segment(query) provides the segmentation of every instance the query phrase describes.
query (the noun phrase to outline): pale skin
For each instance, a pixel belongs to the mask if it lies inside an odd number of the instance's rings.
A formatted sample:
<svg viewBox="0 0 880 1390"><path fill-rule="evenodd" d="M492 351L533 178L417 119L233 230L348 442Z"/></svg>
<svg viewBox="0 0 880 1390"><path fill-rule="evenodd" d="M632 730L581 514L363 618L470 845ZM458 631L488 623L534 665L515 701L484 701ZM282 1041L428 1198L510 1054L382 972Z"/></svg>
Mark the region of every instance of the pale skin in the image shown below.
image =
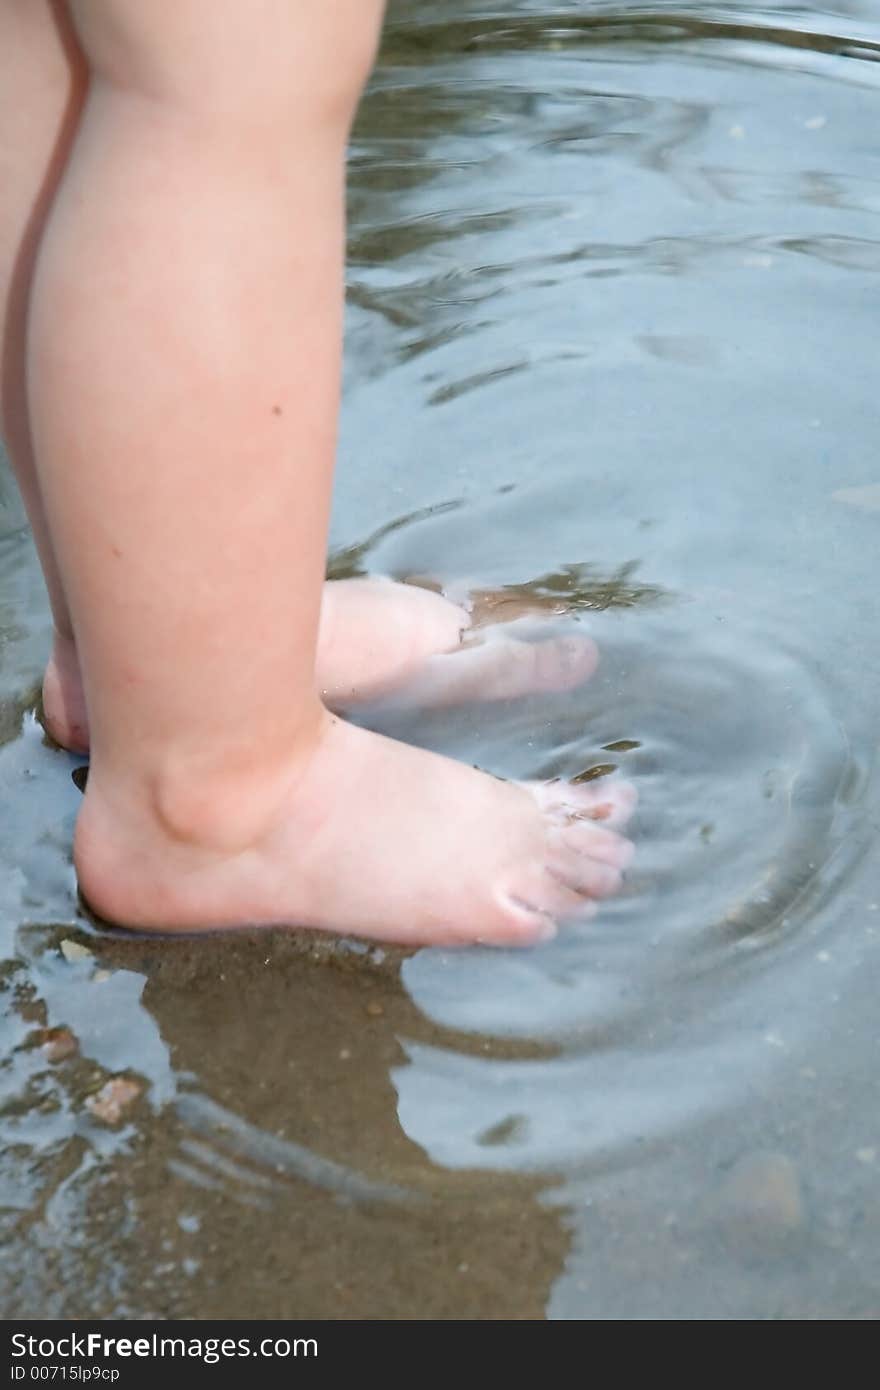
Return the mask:
<svg viewBox="0 0 880 1390"><path fill-rule="evenodd" d="M90 778L76 828L74 858L83 895L102 918L149 931L289 924L399 942L525 944L544 939L617 888L632 847L612 827L625 821L635 798L624 784L516 786L348 724L332 710L411 684L425 701L566 687L590 675L596 654L588 640L460 646L469 616L437 594L376 581L324 585L341 360L345 149L350 124L375 52L382 12L377 0L177 0L167 7L134 0L0 0L0 156L5 187L0 232L0 291L3 297L3 427L45 573L57 634L43 685L47 727L63 746L91 750Z"/></svg>

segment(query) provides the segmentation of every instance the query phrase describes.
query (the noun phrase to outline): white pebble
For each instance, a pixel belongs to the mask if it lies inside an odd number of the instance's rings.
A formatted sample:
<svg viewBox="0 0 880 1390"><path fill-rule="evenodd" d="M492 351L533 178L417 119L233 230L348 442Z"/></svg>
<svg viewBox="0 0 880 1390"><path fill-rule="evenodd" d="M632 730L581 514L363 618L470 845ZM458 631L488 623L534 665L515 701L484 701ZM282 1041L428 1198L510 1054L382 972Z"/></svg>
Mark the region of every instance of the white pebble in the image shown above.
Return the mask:
<svg viewBox="0 0 880 1390"><path fill-rule="evenodd" d="M60 949L62 954L67 961L71 962L93 958L93 952L79 943L71 939L64 939L60 944Z"/></svg>

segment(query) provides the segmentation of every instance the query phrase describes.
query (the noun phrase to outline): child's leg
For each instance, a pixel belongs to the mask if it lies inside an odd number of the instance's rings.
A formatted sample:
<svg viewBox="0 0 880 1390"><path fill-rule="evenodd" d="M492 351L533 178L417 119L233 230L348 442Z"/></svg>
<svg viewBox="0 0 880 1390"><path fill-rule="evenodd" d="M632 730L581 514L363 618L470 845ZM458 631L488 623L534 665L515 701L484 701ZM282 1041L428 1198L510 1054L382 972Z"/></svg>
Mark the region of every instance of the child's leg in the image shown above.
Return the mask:
<svg viewBox="0 0 880 1390"><path fill-rule="evenodd" d="M88 722L71 620L49 532L34 464L25 386L25 329L34 257L42 228L73 137L85 90L87 68L65 9L49 0L0 0L0 351L0 426L27 508L47 583L55 624L53 647L44 681L43 700L47 728L63 746L84 751L88 748ZM400 684L421 669L431 655L456 648L465 616L458 607L420 589L369 581L348 581L325 588L318 651L318 685L331 701L349 704Z"/></svg>
<svg viewBox="0 0 880 1390"><path fill-rule="evenodd" d="M40 235L73 136L85 91L87 68L65 8L49 0L0 0L0 371L0 426L28 511L47 583L55 624L53 646L43 682L44 719L52 736L66 747L86 752L89 741L88 720L74 635L35 472L25 386L25 328L34 258ZM318 684L328 702L346 707L401 686L415 675L430 676L429 657L456 649L465 616L458 607L420 589L366 580L325 585L318 642L317 666ZM572 668L570 651L546 642L541 650L508 644L494 665L506 674L510 668L514 688L545 681L558 685L589 672L591 652L583 645ZM431 683L433 699L447 698L474 683L469 662L454 664L444 680Z"/></svg>
<svg viewBox="0 0 880 1390"><path fill-rule="evenodd" d="M41 487L76 630L92 722L92 766L74 848L81 884L96 911L131 925L162 928L286 921L398 940L528 940L547 933L553 919L616 887L628 845L584 816L627 812L628 794L554 787L530 792L349 726L323 711L314 672L339 387L342 288L344 151L349 122L371 60L380 17L377 1L179 0L172 6L143 5L140 0L83 1L71 7L93 77L73 152L43 239L30 309L29 386Z"/></svg>
<svg viewBox="0 0 880 1390"><path fill-rule="evenodd" d="M69 747L84 747L87 740L85 709L70 616L50 537L34 465L25 389L25 328L33 262L41 231L72 137L85 88L86 69L65 12L46 0L2 0L0 7L0 385L0 425L32 527L50 597L55 627L53 647L44 685L44 702L51 721L64 730Z"/></svg>

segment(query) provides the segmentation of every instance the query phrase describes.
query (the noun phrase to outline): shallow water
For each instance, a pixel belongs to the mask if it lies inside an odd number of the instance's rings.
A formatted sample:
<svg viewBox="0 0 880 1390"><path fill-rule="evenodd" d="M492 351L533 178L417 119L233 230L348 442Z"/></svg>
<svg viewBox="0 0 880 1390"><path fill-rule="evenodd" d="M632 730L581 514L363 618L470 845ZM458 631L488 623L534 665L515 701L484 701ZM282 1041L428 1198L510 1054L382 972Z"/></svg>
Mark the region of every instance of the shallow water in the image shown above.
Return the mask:
<svg viewBox="0 0 880 1390"><path fill-rule="evenodd" d="M875 302L880 268L879 6L588 6L529 0L397 4L352 147L347 376L333 569L415 576L545 606L528 630L590 631L603 649L601 672L577 693L418 715L386 707L363 716L377 726L509 776L571 776L612 764L638 786L637 857L622 896L548 947L525 953L426 950L406 958L277 936L163 943L99 936L78 912L67 844L77 801L69 757L45 747L29 707L47 631L34 557L7 487L0 539L0 1227L10 1254L0 1271L4 1315L661 1318L875 1318L880 1302L880 1125L876 1009L880 915L876 715L880 690L875 563L880 535ZM122 1075L139 1088L115 1126L93 1109L102 1085Z"/></svg>

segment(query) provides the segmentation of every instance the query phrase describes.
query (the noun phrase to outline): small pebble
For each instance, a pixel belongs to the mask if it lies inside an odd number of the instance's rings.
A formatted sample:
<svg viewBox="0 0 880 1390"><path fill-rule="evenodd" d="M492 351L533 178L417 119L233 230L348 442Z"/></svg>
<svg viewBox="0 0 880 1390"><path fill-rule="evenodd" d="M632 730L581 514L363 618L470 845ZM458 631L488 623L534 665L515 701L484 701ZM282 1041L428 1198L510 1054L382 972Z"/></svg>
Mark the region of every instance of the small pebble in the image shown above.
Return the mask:
<svg viewBox="0 0 880 1390"><path fill-rule="evenodd" d="M86 1107L95 1118L109 1125L118 1124L123 1117L126 1110L141 1093L142 1087L136 1082L124 1077L113 1077L97 1092L86 1100Z"/></svg>
<svg viewBox="0 0 880 1390"><path fill-rule="evenodd" d="M76 1037L69 1029L61 1027L43 1030L41 1045L41 1050L49 1062L56 1063L62 1061L75 1054L78 1050L78 1043Z"/></svg>
<svg viewBox="0 0 880 1390"><path fill-rule="evenodd" d="M72 939L64 939L60 944L61 953L68 962L72 962L89 959L93 959L93 952L86 947Z"/></svg>
<svg viewBox="0 0 880 1390"><path fill-rule="evenodd" d="M725 1234L739 1255L765 1257L785 1252L793 1238L805 1225L806 1213L801 1181L797 1166L783 1152L759 1150L743 1155L726 1174L718 1189L718 1209Z"/></svg>
<svg viewBox="0 0 880 1390"><path fill-rule="evenodd" d="M385 1011L383 1005L377 1001L370 1001L366 1006L366 1013L371 1017L377 1018L383 1016Z"/></svg>

